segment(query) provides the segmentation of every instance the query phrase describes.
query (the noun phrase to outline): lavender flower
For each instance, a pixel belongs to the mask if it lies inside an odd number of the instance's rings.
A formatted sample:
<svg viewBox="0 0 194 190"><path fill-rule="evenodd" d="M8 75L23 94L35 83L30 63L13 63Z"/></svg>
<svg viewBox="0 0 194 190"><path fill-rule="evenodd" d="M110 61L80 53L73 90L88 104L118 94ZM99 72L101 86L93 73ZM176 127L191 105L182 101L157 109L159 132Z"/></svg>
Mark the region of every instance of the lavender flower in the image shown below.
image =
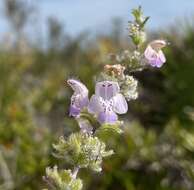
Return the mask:
<svg viewBox="0 0 194 190"><path fill-rule="evenodd" d="M79 126L82 133L91 134L93 133L93 128L90 122L86 119L82 117L79 117L75 120L77 120Z"/></svg>
<svg viewBox="0 0 194 190"><path fill-rule="evenodd" d="M74 92L71 98L71 103L70 108L69 115L75 117L79 116L79 115L81 111L85 106L86 108L89 102L88 95L88 90L86 86L84 84L77 80L73 79L69 79L67 82L71 87L74 91Z"/></svg>
<svg viewBox="0 0 194 190"><path fill-rule="evenodd" d="M166 41L162 40L155 40L151 42L147 47L144 53L144 55L148 63L149 64L154 67L156 67L160 68L166 61L165 55L163 53L161 49L167 45Z"/></svg>
<svg viewBox="0 0 194 190"><path fill-rule="evenodd" d="M96 85L95 91L95 95L92 96L88 107L89 112L97 115L98 120L101 124L106 123L113 124L118 121L118 117L116 113L121 114L127 113L128 107L127 103L124 97L120 92L120 88L117 82L109 81L101 81L103 82L98 82Z"/></svg>

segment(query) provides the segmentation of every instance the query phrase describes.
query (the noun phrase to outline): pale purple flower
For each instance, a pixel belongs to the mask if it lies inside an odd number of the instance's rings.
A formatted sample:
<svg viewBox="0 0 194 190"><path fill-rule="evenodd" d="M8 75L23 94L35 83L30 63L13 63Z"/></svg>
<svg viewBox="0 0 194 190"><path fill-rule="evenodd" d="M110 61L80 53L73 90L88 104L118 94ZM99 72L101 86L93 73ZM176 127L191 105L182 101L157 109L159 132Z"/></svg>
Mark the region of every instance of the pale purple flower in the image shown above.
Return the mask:
<svg viewBox="0 0 194 190"><path fill-rule="evenodd" d="M126 101L124 97L120 92L120 88L117 82L111 81L104 81L100 82L97 82L95 90L95 95L92 96L89 103L88 107L88 111L96 115L98 120L101 124L104 123L106 123L113 124L118 121L118 118L117 113L119 114L123 114L127 112L128 108L127 102Z"/></svg>
<svg viewBox="0 0 194 190"><path fill-rule="evenodd" d="M154 67L156 67L160 68L166 61L166 59L164 53L162 52L162 48L166 46L167 45L166 41L162 40L155 40L151 42L147 47L144 53L144 55L148 63L149 64Z"/></svg>
<svg viewBox="0 0 194 190"><path fill-rule="evenodd" d="M71 87L74 91L74 92L71 98L71 103L70 108L69 115L75 117L79 116L79 115L81 111L85 106L86 108L89 102L88 95L88 90L86 86L84 84L77 80L73 79L69 79L67 82Z"/></svg>
<svg viewBox="0 0 194 190"><path fill-rule="evenodd" d="M82 133L92 134L93 132L93 128L90 122L85 118L81 117L77 117L76 119L80 128Z"/></svg>

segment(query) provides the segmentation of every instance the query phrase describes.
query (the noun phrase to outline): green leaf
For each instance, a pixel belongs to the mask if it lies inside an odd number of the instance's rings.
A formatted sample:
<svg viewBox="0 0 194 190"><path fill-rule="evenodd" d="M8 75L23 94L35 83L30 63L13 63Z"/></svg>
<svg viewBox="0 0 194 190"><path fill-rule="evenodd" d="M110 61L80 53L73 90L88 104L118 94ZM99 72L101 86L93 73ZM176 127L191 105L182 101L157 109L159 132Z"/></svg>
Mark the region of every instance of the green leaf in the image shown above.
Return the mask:
<svg viewBox="0 0 194 190"><path fill-rule="evenodd" d="M123 133L123 130L121 129L119 124L113 124L115 125L109 124L104 124L95 132L98 134L104 132L111 132L120 134Z"/></svg>
<svg viewBox="0 0 194 190"><path fill-rule="evenodd" d="M142 14L142 9L140 5L137 9L133 9L132 11L132 15L135 17L136 21L139 21L141 16L142 16L143 12Z"/></svg>
<svg viewBox="0 0 194 190"><path fill-rule="evenodd" d="M150 17L146 17L142 23L141 22L140 28L144 28L145 24L146 24Z"/></svg>

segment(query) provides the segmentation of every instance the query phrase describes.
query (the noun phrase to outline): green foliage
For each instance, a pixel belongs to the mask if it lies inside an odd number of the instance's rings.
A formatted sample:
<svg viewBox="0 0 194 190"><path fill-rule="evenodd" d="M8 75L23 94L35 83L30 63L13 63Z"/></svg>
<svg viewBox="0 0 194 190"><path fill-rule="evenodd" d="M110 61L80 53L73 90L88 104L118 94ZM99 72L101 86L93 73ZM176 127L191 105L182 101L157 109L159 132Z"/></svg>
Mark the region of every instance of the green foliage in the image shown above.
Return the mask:
<svg viewBox="0 0 194 190"><path fill-rule="evenodd" d="M138 47L142 45L146 40L146 33L144 31L144 27L149 18L150 17L144 17L141 7L136 8L138 9L133 9L132 11L132 15L133 15L135 19L134 22L129 21L129 35L131 38L134 44Z"/></svg>
<svg viewBox="0 0 194 190"><path fill-rule="evenodd" d="M143 13L142 8L140 5L137 9L133 9L132 12L133 15L135 19L135 22L141 26L141 27L145 27L144 26L148 20L149 18L150 17L145 17L144 19L144 14Z"/></svg>
<svg viewBox="0 0 194 190"><path fill-rule="evenodd" d="M57 164L51 155L51 142L63 132L66 136L77 128L77 124L70 119L63 119L68 109L70 92L64 85L64 80L72 75L77 76L85 82L90 90L94 90L92 77L101 69L101 58L108 53L126 48L126 38L122 36L117 44L111 36L98 36L95 42L87 40L86 36L81 35L76 38L67 37L68 41L64 41L64 33L61 38L59 48L55 49L55 44L51 45L52 50L41 50L41 40L35 45L27 46L28 52L23 54L11 44L11 48L7 48L8 42L1 43L0 56L0 153L1 157L0 164L0 189L31 190L40 189L44 186L41 176L45 175L45 166ZM193 86L194 74L194 27L187 26L179 27L184 35L177 33L178 27L174 29L166 35L171 44L166 51L167 62L161 71L145 71L136 75L140 85L140 95L138 100L129 104L129 113L123 118L125 122L124 133L116 136L109 132L105 136L104 142L109 143L116 153L109 159L105 160L102 166L104 171L102 175L92 174L86 170L82 171L80 176L85 182L84 189L102 190L192 190L194 178L194 154L193 150L194 126L194 90ZM47 40L52 43L54 37ZM26 44L30 43L29 35ZM21 45L21 50L25 49ZM162 34L153 34L160 36Z"/></svg>
<svg viewBox="0 0 194 190"><path fill-rule="evenodd" d="M80 106L82 97L82 92L78 92L74 89L76 84L70 80L66 81L72 88L74 90L74 94L71 98L71 105L70 109L74 106L78 110L78 114L73 115L70 111L70 116L74 117L80 127L80 133L72 133L66 141L62 136L59 140L59 143L53 145L55 150L54 157L64 159L67 163L71 164L77 169L75 174L73 174L75 179L80 168L89 168L99 173L102 170L101 165L102 165L103 157L109 156L113 154L113 150L105 151L106 144L100 140L94 135L101 133L103 130L108 132L113 131L121 135L122 131L118 126L123 122L118 121L113 124L108 122L105 119L105 124L101 124L101 122L96 118L96 114L92 114L88 113L86 104L84 109ZM110 80L111 81L117 81L118 91L117 93L124 102L123 104L117 100L112 97L112 99L108 100L102 96L102 100L99 99L100 102L102 101L102 106L105 110L102 114L106 114L106 112L110 112L114 113L114 109L118 109L115 106L126 107L126 111L127 113L128 107L125 97L128 101L132 99L136 99L138 95L137 88L137 81L131 76L125 74L125 69L126 69L124 64L116 64L111 66L106 64L104 70L100 76L97 80L99 80L104 77L104 81ZM149 18L142 19L143 15L140 7L137 9L132 11L133 16L135 17L135 21L130 23L129 29L131 38L136 46L136 49L132 53L125 51L123 55L127 53L127 57L123 56L119 57L121 55L113 55L118 62L122 62L126 58L130 60L129 65L132 66L134 61L136 67L142 70L147 63L143 60L142 52L140 52L140 47L144 44L145 40L144 38L145 34L144 29L144 25ZM56 188L61 190L61 180L57 181L60 177L56 177L54 180L56 184ZM93 109L97 109L98 106L96 102ZM84 97L88 99L88 91L86 87L87 96ZM48 184L52 178L52 177L48 179ZM131 72L131 70L126 70L126 71ZM114 117L117 117L116 112ZM98 123L100 125L97 127ZM110 113L110 117L112 116Z"/></svg>
<svg viewBox="0 0 194 190"><path fill-rule="evenodd" d="M106 145L96 137L89 136L85 134L79 133L74 133L69 136L67 140L66 140L62 137L60 138L58 143L53 145L55 151L54 155L55 157L64 159L69 163L80 168L87 168L87 167L95 171L99 172L102 170L101 166L103 157L105 157L109 156L113 154L113 150L106 151Z"/></svg>
<svg viewBox="0 0 194 190"><path fill-rule="evenodd" d="M74 178L71 170L66 170L58 171L57 165L52 168L47 168L46 171L46 177L44 177L44 179L52 189L63 190L81 190L83 185L81 180L78 178L76 179Z"/></svg>
<svg viewBox="0 0 194 190"><path fill-rule="evenodd" d="M123 131L120 127L123 123L119 122L115 124L103 124L103 125L98 128L100 129L97 129L95 133L98 135L99 133L99 135L104 132L111 133L112 132L120 134L124 132Z"/></svg>
<svg viewBox="0 0 194 190"><path fill-rule="evenodd" d="M106 138L111 146L115 147L115 156L113 156L111 160L106 160L104 164L104 175L98 179L99 187L94 189L98 189L103 190L110 189L145 190L153 189L166 190L173 190L177 189L181 190L194 189L193 179L194 181L193 159L194 153L191 147L194 136L194 129L188 131L184 129L176 119L172 119L164 129L164 130L158 133L155 129L144 129L138 122L134 122L125 126L122 137L108 136ZM91 180L91 186L87 187L89 189L93 187L94 180ZM118 154L120 158L116 158ZM187 138L189 134L190 138Z"/></svg>

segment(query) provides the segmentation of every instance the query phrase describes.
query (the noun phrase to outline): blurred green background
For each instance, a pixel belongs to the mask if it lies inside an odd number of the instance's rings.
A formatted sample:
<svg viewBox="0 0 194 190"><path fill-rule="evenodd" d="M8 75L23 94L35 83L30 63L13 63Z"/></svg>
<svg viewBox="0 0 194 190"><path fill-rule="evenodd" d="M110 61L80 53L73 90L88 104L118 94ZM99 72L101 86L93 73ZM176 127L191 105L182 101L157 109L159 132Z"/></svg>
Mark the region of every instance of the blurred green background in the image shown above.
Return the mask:
<svg viewBox="0 0 194 190"><path fill-rule="evenodd" d="M64 82L69 77L76 77L85 83L92 93L94 89L94 76L99 73L102 68L106 55L111 52L115 53L130 47L130 42L122 27L122 20L114 18L107 32L84 32L72 34L64 30L64 23L59 20L60 15L48 17L45 26L45 32L43 36L37 34L39 20L33 19L38 7L38 2L28 3L31 1L13 0L1 0L2 16L9 27L1 29L0 60L0 190L31 190L42 189L45 185L41 178L45 172L45 167L57 164L63 167L69 167L52 157L52 143L61 135L67 135L78 130L78 126L68 115L68 107L70 100L71 91ZM107 134L102 137L109 145L115 149L116 154L112 158L105 160L103 173L99 174L92 173L87 170L82 170L80 177L84 179L84 189L89 190L194 190L194 184L194 27L192 23L192 17L185 19L180 19L170 26L161 27L161 30L150 31L149 40L162 37L168 39L171 44L165 51L167 58L167 62L161 70L153 69L133 74L139 81L139 99L129 102L129 111L123 118L125 122L125 133L120 136L113 134Z"/></svg>

